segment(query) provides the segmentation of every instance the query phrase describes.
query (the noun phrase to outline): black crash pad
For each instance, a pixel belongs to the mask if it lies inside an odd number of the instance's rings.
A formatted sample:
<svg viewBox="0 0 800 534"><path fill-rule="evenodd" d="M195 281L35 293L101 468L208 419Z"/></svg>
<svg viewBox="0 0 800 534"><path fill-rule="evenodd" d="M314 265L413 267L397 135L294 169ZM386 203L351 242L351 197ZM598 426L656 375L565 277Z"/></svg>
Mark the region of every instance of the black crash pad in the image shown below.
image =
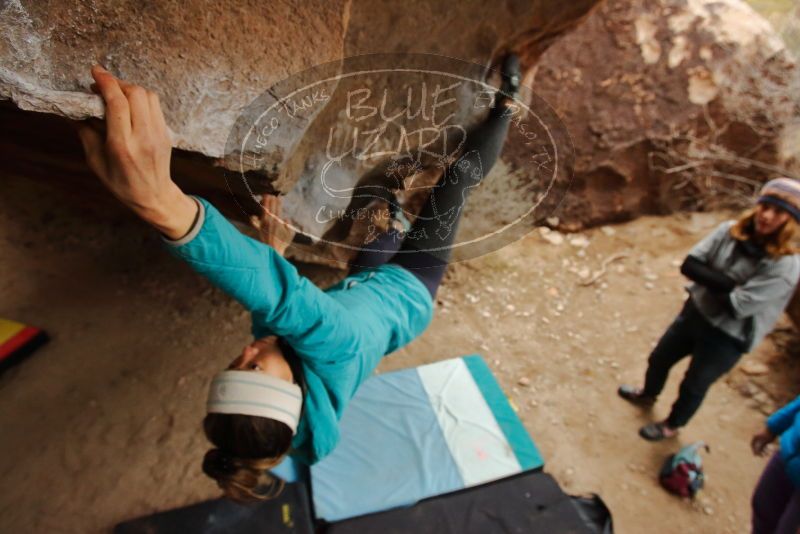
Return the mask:
<svg viewBox="0 0 800 534"><path fill-rule="evenodd" d="M303 483L286 484L280 496L274 499L251 505L241 505L225 499L217 499L203 502L183 508L162 512L128 521L117 525L113 532L117 534L250 534L314 534L307 489Z"/></svg>
<svg viewBox="0 0 800 534"><path fill-rule="evenodd" d="M590 534L592 531L581 518L571 498L563 492L553 478L541 471L533 471L484 485L425 500L411 507L392 510L350 519L328 525L325 534L486 534L529 533Z"/></svg>

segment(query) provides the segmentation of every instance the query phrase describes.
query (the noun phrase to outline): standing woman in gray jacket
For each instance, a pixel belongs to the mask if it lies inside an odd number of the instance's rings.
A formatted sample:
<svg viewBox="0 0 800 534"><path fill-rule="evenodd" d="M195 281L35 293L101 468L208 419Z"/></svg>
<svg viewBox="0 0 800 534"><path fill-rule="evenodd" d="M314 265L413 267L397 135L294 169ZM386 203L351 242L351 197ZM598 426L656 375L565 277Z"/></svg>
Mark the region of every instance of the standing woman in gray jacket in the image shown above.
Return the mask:
<svg viewBox="0 0 800 534"><path fill-rule="evenodd" d="M644 387L620 386L618 394L629 402L642 406L652 406L663 389L670 369L680 360L691 353L691 361L679 389L679 395L666 419L646 425L639 430L640 435L647 440L656 441L676 435L679 428L685 426L700 406L710 386L735 365L743 354L753 349L773 327L792 295L800 273L800 259L791 243L800 221L800 182L787 178L777 178L765 184L755 205L738 219L724 222L692 248L681 267L681 272L693 282L687 288L689 295L680 313L663 335L649 357Z"/></svg>

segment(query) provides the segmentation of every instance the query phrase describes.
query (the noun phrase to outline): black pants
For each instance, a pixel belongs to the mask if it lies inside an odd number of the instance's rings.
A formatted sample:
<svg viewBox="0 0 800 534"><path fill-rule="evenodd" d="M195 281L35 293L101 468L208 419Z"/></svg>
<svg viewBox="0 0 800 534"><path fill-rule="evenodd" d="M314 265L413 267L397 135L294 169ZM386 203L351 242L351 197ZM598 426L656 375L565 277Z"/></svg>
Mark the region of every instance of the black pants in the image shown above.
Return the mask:
<svg viewBox="0 0 800 534"><path fill-rule="evenodd" d="M486 120L467 134L462 155L458 160L446 168L408 232L405 236L393 230L381 235L363 248L352 262L351 273L390 262L403 266L416 275L434 297L443 277L451 255L451 251L462 213L471 190L481 182L499 157L506 137L511 119L511 113L502 105L495 105L490 111Z"/></svg>
<svg viewBox="0 0 800 534"><path fill-rule="evenodd" d="M743 353L741 342L710 324L695 306L689 297L682 310L661 338L649 358L645 381L644 394L655 397L662 392L671 367L691 353L690 365L680 385L679 396L673 405L667 422L671 428L683 427L698 409L711 385L735 365Z"/></svg>

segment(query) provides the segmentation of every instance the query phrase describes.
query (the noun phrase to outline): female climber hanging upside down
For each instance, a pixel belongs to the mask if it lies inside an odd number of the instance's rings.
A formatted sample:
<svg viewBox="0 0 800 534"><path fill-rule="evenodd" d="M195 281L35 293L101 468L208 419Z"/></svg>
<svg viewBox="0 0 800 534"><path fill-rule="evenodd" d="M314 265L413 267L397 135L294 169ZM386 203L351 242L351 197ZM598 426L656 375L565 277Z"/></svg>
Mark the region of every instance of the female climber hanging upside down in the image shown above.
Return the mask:
<svg viewBox="0 0 800 534"><path fill-rule="evenodd" d="M501 86L486 120L467 135L461 160L446 169L408 233L420 237L409 243L388 232L364 249L354 263L359 269L325 292L315 286L282 257L282 247L263 244L240 233L206 200L184 194L170 178L171 143L157 95L118 79L97 65L92 71L96 88L106 103L106 136L84 124L79 130L89 166L112 193L145 221L162 233L171 251L251 311L254 341L227 368L212 379L204 424L205 435L216 446L205 455L203 468L231 498L246 501L266 495L256 491L265 471L281 462L287 454L309 465L329 454L338 443L338 419L361 383L371 374L383 356L407 344L422 333L432 318L433 299L447 266L458 223L467 194L483 179L499 155L512 117L507 108L520 87L518 58L510 54L503 63ZM276 198L267 198L264 205L273 212L278 208Z"/></svg>

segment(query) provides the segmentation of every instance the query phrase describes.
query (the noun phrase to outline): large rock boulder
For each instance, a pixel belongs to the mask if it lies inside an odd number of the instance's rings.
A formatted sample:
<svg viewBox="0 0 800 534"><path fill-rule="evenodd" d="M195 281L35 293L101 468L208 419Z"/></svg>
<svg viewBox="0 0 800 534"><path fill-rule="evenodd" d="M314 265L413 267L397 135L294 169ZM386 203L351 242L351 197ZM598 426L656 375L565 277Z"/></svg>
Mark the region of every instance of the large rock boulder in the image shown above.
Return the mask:
<svg viewBox="0 0 800 534"><path fill-rule="evenodd" d="M384 67L410 61L420 70L435 71L442 58L413 59L416 52L460 59L442 68L476 82L451 91L453 119L466 128L482 118L472 107L486 69L504 50L513 49L522 55L527 82L543 100L524 93L523 104L538 103L527 117L559 119L544 109L549 102L567 128L539 128L538 139L551 134L550 149L531 148L531 132L513 127L501 161L467 208L462 232L464 242L523 221L488 249L512 239L560 206L560 223L568 228L681 209L707 209L722 201L747 201L760 182L792 166L791 122L798 117L797 66L767 23L741 1L663 0L611 0L592 12L595 1L515 0L499 4L367 1L246 2L224 7L197 2L102 2L9 0L0 7L0 94L22 108L76 118L102 115L102 102L88 91L88 65L99 60L117 74L160 92L177 145L175 176L186 189L208 195L230 215L242 218L256 210L253 195L276 189L288 193L287 209L302 232L325 241L358 243L366 227L340 218L316 218L321 205L333 213L359 207L352 197L355 188L391 178L397 157L351 158L334 168L339 198L318 187L332 130L346 131L352 125L345 112L353 91L368 88L372 97L388 93L387 109L402 108L406 102L405 83L437 82L434 73L413 78ZM290 131L264 146L258 163L243 170L237 161L237 146L253 123L252 109L266 108L316 80L322 71L330 74L323 101L294 113ZM4 141L32 160L24 167L47 176L46 167L66 158L81 159L75 144L44 142L57 129L10 112ZM571 153L567 130L575 147L574 178L562 203L572 159L558 158L559 177L542 174L544 160ZM438 178L434 161L427 160L414 177L424 186ZM314 252L345 261L353 248L334 250L322 245ZM412 212L425 194L405 192L401 199ZM78 174L75 162L61 165L60 176ZM359 78L341 77L355 70L382 70ZM419 120L409 119L403 126L419 130ZM235 170L227 176L214 163ZM36 152L46 145L49 159ZM362 131L377 124L364 121Z"/></svg>
<svg viewBox="0 0 800 534"><path fill-rule="evenodd" d="M793 126L800 116L800 86L796 62L770 25L741 0L648 0L641 2L610 0L594 11L577 30L553 45L543 56L530 82L538 94L554 106L572 135L576 158L573 185L559 215L569 228L631 218L643 213L663 213L678 209L711 209L724 204L746 205L763 180L792 171L797 146L791 142Z"/></svg>
<svg viewBox="0 0 800 534"><path fill-rule="evenodd" d="M0 8L0 97L10 98L25 110L50 112L76 119L103 116L102 100L89 92L89 67L97 61L121 77L158 91L177 147L215 157L222 157L229 131L242 108L276 82L313 65L339 59L343 55L350 0L324 0L221 3L205 2L102 0L93 2L8 0Z"/></svg>
<svg viewBox="0 0 800 534"><path fill-rule="evenodd" d="M313 237L332 236L345 241L358 232L358 226L337 218L319 222L314 214L331 196L314 184L327 161L325 150L332 129L345 131L351 121L344 114L353 91L367 89L376 97L388 92L387 109L403 108L410 86L433 88L454 72L473 84L448 88L448 110L463 129L475 124L482 116L469 105L485 87L480 85L489 66L508 49L519 51L526 71L533 67L547 48L584 19L598 0L513 0L501 3L408 2L353 0L252 1L218 5L205 2L63 1L7 0L0 9L0 95L26 110L47 112L75 119L103 116L101 99L90 93L88 67L96 60L120 76L160 93L177 148L213 159L207 161L235 170L225 178L188 154L176 154L176 178L188 189L219 196L233 188L236 198L222 207L235 216L237 203L242 217L257 210L253 196L276 189L289 193L287 210L300 229ZM263 111L291 96L297 101L310 100L291 113L291 123L280 136L273 136L245 166L241 163L252 147L242 144ZM514 161L513 149L495 174L505 175L493 188L523 211L536 201L537 192L525 170L527 152ZM334 176L342 192L375 179L375 169L384 172L398 159L388 155L367 160L354 158L339 165ZM485 212L466 217L478 225L467 233L485 232L485 218L499 225L498 212L513 220L515 216L492 202L482 204ZM427 185L438 177L430 168L414 169ZM351 203L347 192L326 208L342 210ZM419 205L420 194L409 194L401 200L412 208ZM415 76L396 70L410 61L419 72ZM402 123L409 131L420 127L419 117ZM314 86L316 94L304 93L325 74L330 82ZM375 126L376 118L360 124L361 131ZM353 67L370 74L352 78ZM410 140L410 149L418 148L420 140ZM347 260L347 250L333 255ZM439 55L427 59L418 53Z"/></svg>
<svg viewBox="0 0 800 534"><path fill-rule="evenodd" d="M557 42L544 54L531 78L531 86L556 109L572 135L576 157L572 189L559 211L563 227L572 228L633 218L644 213L664 213L679 209L706 210L723 206L746 207L763 182L780 174L800 178L800 72L795 59L768 22L741 0L649 0L642 2L610 0L593 12L577 30ZM787 310L795 324L800 324L800 294L796 294Z"/></svg>

